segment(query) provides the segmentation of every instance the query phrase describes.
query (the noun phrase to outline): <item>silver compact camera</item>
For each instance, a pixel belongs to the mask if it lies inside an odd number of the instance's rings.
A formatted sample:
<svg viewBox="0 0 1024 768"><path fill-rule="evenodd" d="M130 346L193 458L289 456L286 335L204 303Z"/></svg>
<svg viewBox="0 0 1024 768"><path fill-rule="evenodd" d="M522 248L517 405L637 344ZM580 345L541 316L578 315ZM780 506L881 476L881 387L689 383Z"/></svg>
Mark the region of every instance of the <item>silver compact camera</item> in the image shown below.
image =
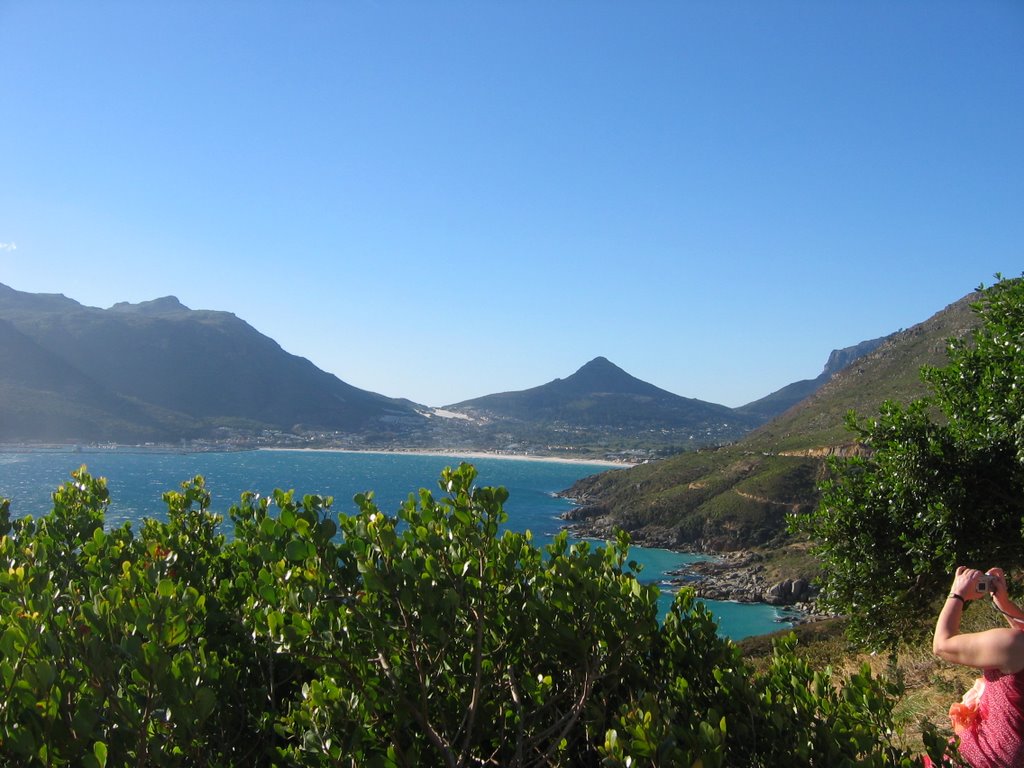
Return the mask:
<svg viewBox="0 0 1024 768"><path fill-rule="evenodd" d="M978 592L990 592L992 588L992 577L987 575L978 580L975 585Z"/></svg>

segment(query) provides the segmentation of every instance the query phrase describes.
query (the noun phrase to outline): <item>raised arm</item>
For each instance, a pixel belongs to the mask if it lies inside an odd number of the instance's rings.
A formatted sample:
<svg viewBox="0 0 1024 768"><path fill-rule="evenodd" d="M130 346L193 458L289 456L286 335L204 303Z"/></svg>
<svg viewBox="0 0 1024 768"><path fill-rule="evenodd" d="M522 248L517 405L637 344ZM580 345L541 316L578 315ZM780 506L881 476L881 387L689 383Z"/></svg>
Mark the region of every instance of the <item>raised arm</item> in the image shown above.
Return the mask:
<svg viewBox="0 0 1024 768"><path fill-rule="evenodd" d="M984 575L981 571L959 566L950 592L938 617L933 638L933 653L950 662L978 668L997 669L1004 673L1015 673L1024 668L1024 633L1011 629L994 629L983 632L961 634L960 629L962 613L966 603L985 595L976 588L977 580ZM1005 580L1002 587L1005 593Z"/></svg>

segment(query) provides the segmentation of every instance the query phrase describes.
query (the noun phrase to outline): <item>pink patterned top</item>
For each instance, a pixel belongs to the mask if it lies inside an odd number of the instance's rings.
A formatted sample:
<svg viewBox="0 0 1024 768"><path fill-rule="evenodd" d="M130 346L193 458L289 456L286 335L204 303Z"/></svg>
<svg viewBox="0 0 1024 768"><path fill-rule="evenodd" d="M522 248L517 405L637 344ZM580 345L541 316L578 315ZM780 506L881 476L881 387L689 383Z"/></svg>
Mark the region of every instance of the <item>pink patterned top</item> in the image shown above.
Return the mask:
<svg viewBox="0 0 1024 768"><path fill-rule="evenodd" d="M979 718L960 734L960 755L974 768L1011 768L1015 766L1024 766L1024 670L1013 674L1002 674L996 670L984 670L986 684L979 705Z"/></svg>

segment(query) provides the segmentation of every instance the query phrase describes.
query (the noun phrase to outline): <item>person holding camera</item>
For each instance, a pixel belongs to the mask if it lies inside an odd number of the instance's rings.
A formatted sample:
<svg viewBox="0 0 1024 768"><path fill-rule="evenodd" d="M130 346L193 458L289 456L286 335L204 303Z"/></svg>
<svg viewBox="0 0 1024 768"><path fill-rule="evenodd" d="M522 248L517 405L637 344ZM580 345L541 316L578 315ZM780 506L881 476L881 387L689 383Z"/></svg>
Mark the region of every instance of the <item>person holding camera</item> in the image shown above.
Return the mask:
<svg viewBox="0 0 1024 768"><path fill-rule="evenodd" d="M974 768L1005 768L1024 765L1024 630L1024 613L1009 599L1005 576L1001 569L993 568L987 573L961 566L956 571L951 590L938 617L933 638L933 653L947 661L983 670L983 676L962 702L951 706L950 714L956 733L960 736L959 755ZM998 628L972 633L960 633L962 613L967 603L989 595L1010 624L1010 628Z"/></svg>

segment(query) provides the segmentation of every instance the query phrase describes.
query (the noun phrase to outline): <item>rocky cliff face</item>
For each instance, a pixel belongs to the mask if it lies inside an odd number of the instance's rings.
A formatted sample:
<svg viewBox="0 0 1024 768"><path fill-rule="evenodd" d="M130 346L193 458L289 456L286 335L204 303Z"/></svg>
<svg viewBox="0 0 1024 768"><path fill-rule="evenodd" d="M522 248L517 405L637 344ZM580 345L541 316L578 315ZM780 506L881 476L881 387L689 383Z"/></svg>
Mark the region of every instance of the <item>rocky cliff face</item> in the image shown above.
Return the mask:
<svg viewBox="0 0 1024 768"><path fill-rule="evenodd" d="M853 346L832 351L824 367L821 377L829 378L860 358L871 353L890 337L882 337L874 339L863 341Z"/></svg>

